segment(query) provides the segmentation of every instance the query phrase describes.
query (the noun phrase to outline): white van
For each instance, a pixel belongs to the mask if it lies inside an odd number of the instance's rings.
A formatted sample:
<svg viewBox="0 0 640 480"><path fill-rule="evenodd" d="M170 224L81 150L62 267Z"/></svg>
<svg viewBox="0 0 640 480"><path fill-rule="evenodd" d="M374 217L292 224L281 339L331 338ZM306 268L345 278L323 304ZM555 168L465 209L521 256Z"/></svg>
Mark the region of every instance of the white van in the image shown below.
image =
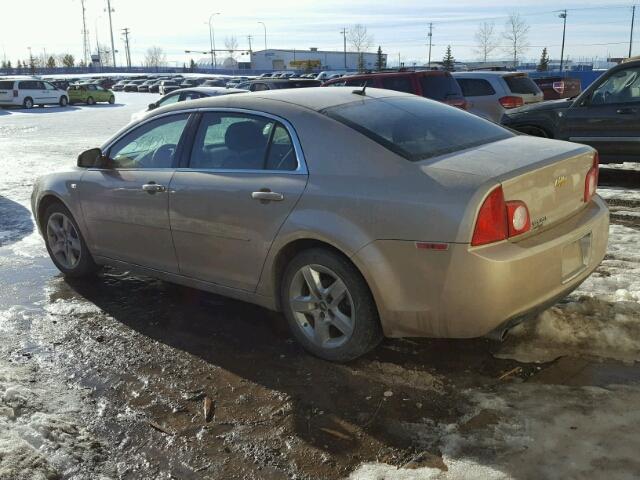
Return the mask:
<svg viewBox="0 0 640 480"><path fill-rule="evenodd" d="M0 77L0 106L21 106L24 108L29 109L36 105L58 105L63 107L68 104L68 97L66 91L58 89L51 83L33 78L21 78L17 79L5 78Z"/></svg>

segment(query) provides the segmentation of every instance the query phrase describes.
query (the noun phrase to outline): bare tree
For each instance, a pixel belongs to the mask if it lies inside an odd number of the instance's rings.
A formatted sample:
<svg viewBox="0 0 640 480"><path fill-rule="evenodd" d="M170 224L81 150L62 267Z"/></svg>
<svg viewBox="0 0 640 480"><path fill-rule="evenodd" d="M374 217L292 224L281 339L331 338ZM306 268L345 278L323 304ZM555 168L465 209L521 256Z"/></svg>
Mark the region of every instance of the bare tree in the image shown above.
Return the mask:
<svg viewBox="0 0 640 480"><path fill-rule="evenodd" d="M516 13L512 13L509 17L505 24L505 30L503 34L504 39L508 42L507 52L513 57L514 69L517 65L519 56L525 52L529 48L528 39L528 34L530 27L520 15Z"/></svg>
<svg viewBox="0 0 640 480"><path fill-rule="evenodd" d="M484 22L479 27L475 35L475 39L477 46L476 50L480 55L484 62L486 62L489 56L497 47L494 29L494 23Z"/></svg>
<svg viewBox="0 0 640 480"><path fill-rule="evenodd" d="M367 30L367 27L361 24L356 24L349 28L347 38L349 43L354 50L359 53L364 52L368 50L372 47L373 43L373 35L369 34Z"/></svg>
<svg viewBox="0 0 640 480"><path fill-rule="evenodd" d="M231 59L235 61L235 55L239 45L236 36L232 35L225 38L225 48L229 51L229 55Z"/></svg>
<svg viewBox="0 0 640 480"><path fill-rule="evenodd" d="M148 48L145 55L144 63L146 67L157 68L166 64L166 56L162 48L157 46L153 46Z"/></svg>

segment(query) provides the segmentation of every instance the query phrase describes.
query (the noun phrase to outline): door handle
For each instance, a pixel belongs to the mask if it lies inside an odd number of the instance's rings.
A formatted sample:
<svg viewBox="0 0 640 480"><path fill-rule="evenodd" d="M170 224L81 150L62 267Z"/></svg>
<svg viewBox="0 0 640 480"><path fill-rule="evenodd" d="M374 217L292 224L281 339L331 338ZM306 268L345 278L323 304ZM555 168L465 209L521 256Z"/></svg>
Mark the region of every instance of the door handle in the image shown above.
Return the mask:
<svg viewBox="0 0 640 480"><path fill-rule="evenodd" d="M631 114L636 113L637 110L633 108L619 108L621 109L617 109L616 112L618 114Z"/></svg>
<svg viewBox="0 0 640 480"><path fill-rule="evenodd" d="M163 185L157 184L153 181L146 184L142 185L142 189L148 193L150 194L154 194L158 192L162 192L166 191L166 187Z"/></svg>
<svg viewBox="0 0 640 480"><path fill-rule="evenodd" d="M266 190L252 192L251 197L262 202L276 201L280 201L284 200L283 194Z"/></svg>

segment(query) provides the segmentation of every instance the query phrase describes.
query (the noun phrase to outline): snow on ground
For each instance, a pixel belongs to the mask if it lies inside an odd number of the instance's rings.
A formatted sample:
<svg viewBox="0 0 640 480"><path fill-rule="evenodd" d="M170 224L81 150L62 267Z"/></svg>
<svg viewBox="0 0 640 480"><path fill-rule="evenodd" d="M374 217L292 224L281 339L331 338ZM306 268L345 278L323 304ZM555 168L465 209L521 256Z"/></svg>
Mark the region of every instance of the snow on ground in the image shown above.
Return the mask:
<svg viewBox="0 0 640 480"><path fill-rule="evenodd" d="M349 480L391 480L472 479L605 478L612 480L638 478L632 472L640 472L640 460L637 454L637 438L640 427L640 409L628 407L640 404L640 387L614 386L608 388L551 386L526 383L503 388L499 393L479 390L466 391L468 399L467 410L456 423L448 424L429 421L415 425L416 445L425 449L427 460L439 451L443 457L441 463L431 461L429 466L422 467L419 461L409 462L413 468L397 468L383 464L365 464L351 474Z"/></svg>

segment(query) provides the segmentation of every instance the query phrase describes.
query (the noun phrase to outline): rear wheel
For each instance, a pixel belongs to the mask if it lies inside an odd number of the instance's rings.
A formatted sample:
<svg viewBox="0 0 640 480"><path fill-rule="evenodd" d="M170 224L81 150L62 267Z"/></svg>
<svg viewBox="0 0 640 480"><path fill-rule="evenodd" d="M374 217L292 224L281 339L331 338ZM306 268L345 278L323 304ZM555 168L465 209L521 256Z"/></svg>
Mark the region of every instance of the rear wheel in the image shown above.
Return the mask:
<svg viewBox="0 0 640 480"><path fill-rule="evenodd" d="M524 126L518 128L518 132L519 131L528 135L535 136L543 138L553 138L547 131L542 128L535 126Z"/></svg>
<svg viewBox="0 0 640 480"><path fill-rule="evenodd" d="M345 258L331 251L323 249L312 249L303 252L294 257L286 268L281 288L281 303L291 331L298 341L311 353L326 360L342 362L354 359L366 353L378 345L382 338L382 332L375 304L368 286L358 270Z"/></svg>
<svg viewBox="0 0 640 480"><path fill-rule="evenodd" d="M46 209L43 220L43 231L48 252L55 265L65 276L74 277L83 277L94 273L100 268L95 263L88 249L76 222L68 209L59 203L54 203Z"/></svg>
<svg viewBox="0 0 640 480"><path fill-rule="evenodd" d="M34 104L33 99L30 97L26 97L23 102L23 106L25 109L29 109L33 108Z"/></svg>
<svg viewBox="0 0 640 480"><path fill-rule="evenodd" d="M66 107L68 103L68 100L66 96L61 96L59 100L59 105L62 107Z"/></svg>
<svg viewBox="0 0 640 480"><path fill-rule="evenodd" d="M89 96L87 99L87 104L90 105L94 105L95 103L95 101L93 97Z"/></svg>

